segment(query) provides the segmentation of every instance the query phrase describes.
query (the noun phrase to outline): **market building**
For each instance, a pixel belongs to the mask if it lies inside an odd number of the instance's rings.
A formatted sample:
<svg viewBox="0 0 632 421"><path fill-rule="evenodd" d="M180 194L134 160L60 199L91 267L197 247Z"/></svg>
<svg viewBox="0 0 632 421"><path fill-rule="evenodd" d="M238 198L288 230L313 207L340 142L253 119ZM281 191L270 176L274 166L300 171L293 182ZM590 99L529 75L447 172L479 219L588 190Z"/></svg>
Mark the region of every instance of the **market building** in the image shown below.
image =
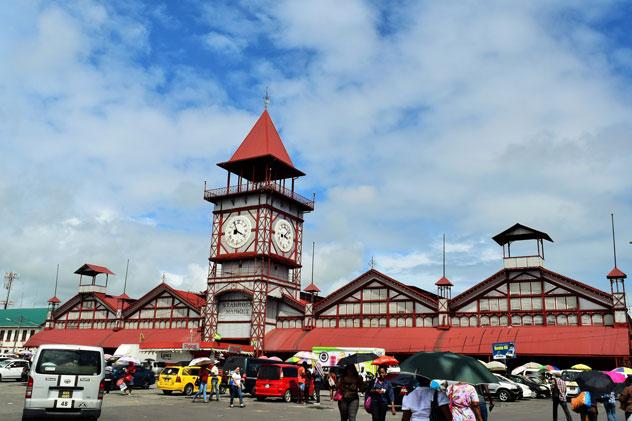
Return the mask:
<svg viewBox="0 0 632 421"><path fill-rule="evenodd" d="M46 307L42 308L0 309L0 354L15 353L23 350L24 345L30 338L43 329L48 311Z"/></svg>
<svg viewBox="0 0 632 421"><path fill-rule="evenodd" d="M44 331L31 338L25 346L64 341L102 346L109 350L125 343L137 343L143 350L172 351L181 349L214 350L274 354L289 354L319 346L384 348L387 353L404 356L420 351L452 351L487 359L494 343L513 342L519 358L566 366L578 361L605 368L630 364L630 333L625 291L625 274L616 266L606 275L612 288L608 293L545 268L544 245L552 240L548 234L518 223L492 238L504 251L500 271L453 297L453 283L444 276L439 279L433 292L402 283L373 268L327 296L320 296L318 287L312 283L302 290L301 271L303 224L305 215L314 210L314 201L297 193L297 181L305 174L295 167L266 109L231 158L217 165L226 171L226 186L213 189L204 188L204 199L214 205L207 291L194 292L177 290L163 282L138 299L107 294L107 278L114 273L101 266L86 264L76 271L80 278L78 294L60 306L58 298L54 297ZM516 254L514 244L533 244L533 252Z"/></svg>

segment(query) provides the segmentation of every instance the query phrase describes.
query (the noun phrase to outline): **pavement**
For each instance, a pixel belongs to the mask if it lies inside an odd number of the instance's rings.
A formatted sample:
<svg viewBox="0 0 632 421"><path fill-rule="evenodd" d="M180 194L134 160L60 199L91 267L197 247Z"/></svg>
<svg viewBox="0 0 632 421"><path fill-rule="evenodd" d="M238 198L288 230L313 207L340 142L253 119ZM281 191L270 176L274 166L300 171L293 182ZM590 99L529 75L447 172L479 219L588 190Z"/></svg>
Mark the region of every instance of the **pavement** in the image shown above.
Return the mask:
<svg viewBox="0 0 632 421"><path fill-rule="evenodd" d="M245 398L246 408L229 408L227 396L219 402L199 402L192 403L191 399L176 394L167 396L152 387L148 390L135 390L131 396L125 396L116 391L105 396L101 421L139 420L206 420L210 418L228 421L277 421L290 420L311 421L340 420L335 402L330 401L328 395L324 391L321 405L299 405L270 399L260 402L248 397ZM551 401L542 398L509 403L498 403L489 417L491 421L509 420L540 421L551 420ZM23 406L25 387L24 383L0 381L0 420L5 421L20 420ZM370 421L371 417L361 407L358 413L357 421ZM387 421L401 421L401 412L395 416L388 414ZM599 421L607 419L600 405ZM580 415L572 413L573 419L578 420ZM618 420L624 420L622 411ZM563 420L563 414L558 420Z"/></svg>

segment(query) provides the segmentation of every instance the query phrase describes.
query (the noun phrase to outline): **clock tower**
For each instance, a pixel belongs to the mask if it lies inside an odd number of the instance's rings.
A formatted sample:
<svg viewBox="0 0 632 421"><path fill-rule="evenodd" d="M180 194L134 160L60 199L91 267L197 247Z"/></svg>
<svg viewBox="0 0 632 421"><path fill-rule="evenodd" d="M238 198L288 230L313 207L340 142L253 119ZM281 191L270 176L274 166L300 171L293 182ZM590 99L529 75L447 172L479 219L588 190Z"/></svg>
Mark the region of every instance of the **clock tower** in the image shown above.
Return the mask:
<svg viewBox="0 0 632 421"><path fill-rule="evenodd" d="M250 342L257 354L261 352L266 331L275 327L277 314L283 300L298 300L301 288L301 267L303 216L314 209L314 202L295 192L295 181L304 174L294 166L266 108L231 158L217 165L227 171L226 187L211 189L205 187L204 199L214 204L210 252L207 297L204 322L203 339L209 341L219 338L233 342Z"/></svg>

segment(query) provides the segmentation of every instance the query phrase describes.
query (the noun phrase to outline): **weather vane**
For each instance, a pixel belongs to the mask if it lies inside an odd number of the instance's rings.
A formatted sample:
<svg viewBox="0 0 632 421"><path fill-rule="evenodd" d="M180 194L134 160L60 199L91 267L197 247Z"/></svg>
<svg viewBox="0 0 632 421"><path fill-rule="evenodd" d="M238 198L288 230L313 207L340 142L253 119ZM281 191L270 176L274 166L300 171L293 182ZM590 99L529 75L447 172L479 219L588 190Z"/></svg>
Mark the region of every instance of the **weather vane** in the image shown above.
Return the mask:
<svg viewBox="0 0 632 421"><path fill-rule="evenodd" d="M369 262L370 268L373 269L374 269L375 265L376 265L376 261L374 257L372 256L370 261Z"/></svg>
<svg viewBox="0 0 632 421"><path fill-rule="evenodd" d="M270 103L270 100L269 89L266 85L266 90L265 95L263 99L264 99L264 108L267 110Z"/></svg>

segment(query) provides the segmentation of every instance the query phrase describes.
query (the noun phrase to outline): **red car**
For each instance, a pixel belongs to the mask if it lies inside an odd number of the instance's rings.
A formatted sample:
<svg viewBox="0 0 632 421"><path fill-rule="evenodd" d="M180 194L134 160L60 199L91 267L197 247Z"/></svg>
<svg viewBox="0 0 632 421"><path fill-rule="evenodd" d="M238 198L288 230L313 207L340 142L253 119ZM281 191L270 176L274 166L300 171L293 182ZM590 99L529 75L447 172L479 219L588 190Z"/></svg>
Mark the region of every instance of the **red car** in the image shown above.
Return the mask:
<svg viewBox="0 0 632 421"><path fill-rule="evenodd" d="M298 366L291 364L267 364L261 366L258 371L257 379L253 391L254 396L259 400L263 400L267 397L280 397L286 402L290 402L294 399L297 400L299 392L298 377ZM312 399L316 400L316 394L314 388L314 382L310 380L309 389L309 393Z"/></svg>

